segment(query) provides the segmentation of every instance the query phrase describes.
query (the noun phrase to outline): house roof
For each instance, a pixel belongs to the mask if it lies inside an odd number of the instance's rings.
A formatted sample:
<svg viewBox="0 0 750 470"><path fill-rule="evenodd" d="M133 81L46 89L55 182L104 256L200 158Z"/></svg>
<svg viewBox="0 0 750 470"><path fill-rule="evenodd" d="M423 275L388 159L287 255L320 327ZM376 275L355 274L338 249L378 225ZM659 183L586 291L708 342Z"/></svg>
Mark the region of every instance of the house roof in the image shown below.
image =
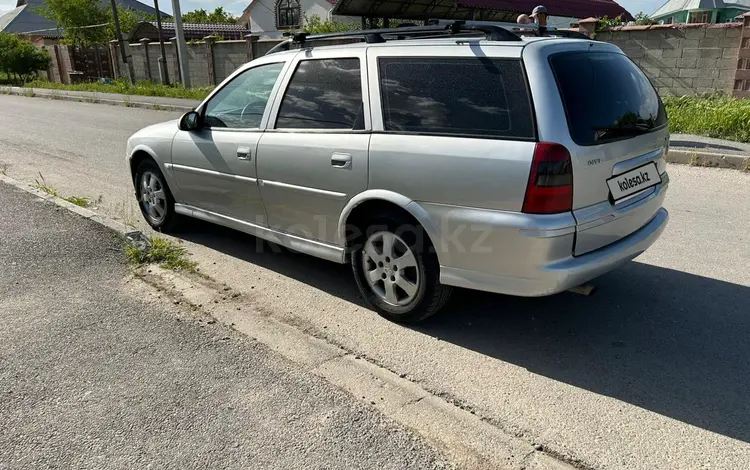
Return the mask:
<svg viewBox="0 0 750 470"><path fill-rule="evenodd" d="M0 18L0 31L11 33L32 33L47 37L58 38L62 36L62 32L55 21L46 18L37 13L36 10L44 6L44 0L18 0L16 8L7 13ZM116 0L118 4L127 9L148 14L155 14L156 10L152 7L135 0ZM102 0L102 5L106 8L111 8L110 0ZM162 12L163 16L172 16L167 14Z"/></svg>
<svg viewBox="0 0 750 470"><path fill-rule="evenodd" d="M14 21L17 16L27 7L23 5L13 9L9 11L5 14L0 17L0 31L3 31L7 25Z"/></svg>
<svg viewBox="0 0 750 470"><path fill-rule="evenodd" d="M491 21L515 21L515 17L520 13L530 14L534 7L540 4L545 5L550 16L556 16L582 18L606 16L612 18L621 16L626 20L634 19L629 12L613 0L555 0L551 1L537 0L382 0L378 2L367 0L339 0L333 12L335 15L385 17L422 20L428 18L451 19L474 19L475 11L480 17L476 19Z"/></svg>
<svg viewBox="0 0 750 470"><path fill-rule="evenodd" d="M35 12L34 9L43 5L40 1L38 5L30 4L22 4L18 6L13 10L0 17L0 31L10 33L19 33L34 32L47 37L61 37L61 32L57 30L57 26L56 22L43 17Z"/></svg>
<svg viewBox="0 0 750 470"><path fill-rule="evenodd" d="M715 9L734 8L750 10L750 0L669 0L650 16L653 18L657 18L682 11L706 9L710 10Z"/></svg>

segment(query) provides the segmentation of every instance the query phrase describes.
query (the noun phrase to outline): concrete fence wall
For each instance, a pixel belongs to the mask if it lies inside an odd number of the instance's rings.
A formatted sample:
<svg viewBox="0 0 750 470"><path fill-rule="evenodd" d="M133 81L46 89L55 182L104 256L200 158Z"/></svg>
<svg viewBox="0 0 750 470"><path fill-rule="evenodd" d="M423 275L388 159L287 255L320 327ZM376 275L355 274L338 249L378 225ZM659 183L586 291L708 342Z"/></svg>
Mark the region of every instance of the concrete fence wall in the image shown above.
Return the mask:
<svg viewBox="0 0 750 470"><path fill-rule="evenodd" d="M65 45L44 45L40 47L47 51L52 59L50 67L42 76L46 79L58 83L69 84L70 82L69 72L73 71L74 69L71 58L69 47Z"/></svg>
<svg viewBox="0 0 750 470"><path fill-rule="evenodd" d="M211 36L202 41L187 43L188 67L192 86L197 87L213 86L220 83L239 67L247 62L263 55L281 40L260 40L256 37L249 37L245 40L217 41ZM143 40L139 43L126 44L126 52L132 59L137 81L146 81L161 82L158 60L161 55L159 43ZM175 41L167 41L165 46L167 70L171 83L180 83L180 71ZM127 68L123 62L117 42L113 41L110 45L110 52L115 58L115 75L127 79Z"/></svg>
<svg viewBox="0 0 750 470"><path fill-rule="evenodd" d="M734 88L734 96L739 98L750 99L750 14L746 14L743 19L744 25L742 34L738 60L738 69L735 77Z"/></svg>
<svg viewBox="0 0 750 470"><path fill-rule="evenodd" d="M662 95L682 96L703 93L717 93L744 98L750 97L746 92L750 87L750 15L745 15L743 23L707 24L685 24L619 27L595 32L595 22L582 21L580 30L600 41L608 42L618 46L642 69Z"/></svg>
<svg viewBox="0 0 750 470"><path fill-rule="evenodd" d="M649 29L631 29L635 27L597 33L596 39L617 45L642 69L662 95L687 95L697 93L707 93L722 92L729 94L733 89L742 30L742 25L737 23L728 23L715 25L687 25L683 28L669 26Z"/></svg>

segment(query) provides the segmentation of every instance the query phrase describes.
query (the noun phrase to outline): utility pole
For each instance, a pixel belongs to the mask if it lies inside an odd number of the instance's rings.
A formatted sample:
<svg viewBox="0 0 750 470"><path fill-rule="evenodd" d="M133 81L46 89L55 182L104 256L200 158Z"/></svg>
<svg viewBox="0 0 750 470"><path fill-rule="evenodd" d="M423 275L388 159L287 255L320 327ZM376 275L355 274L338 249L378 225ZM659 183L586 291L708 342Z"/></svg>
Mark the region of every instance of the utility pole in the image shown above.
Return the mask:
<svg viewBox="0 0 750 470"><path fill-rule="evenodd" d="M154 0L154 2L156 13L156 17L161 56L158 61L159 69L161 78L164 85L169 85L169 78L168 69L166 63L166 55L163 37L161 18L161 13L159 7L158 0Z"/></svg>
<svg viewBox="0 0 750 470"><path fill-rule="evenodd" d="M185 88L190 88L190 77L188 68L187 45L185 40L181 15L179 0L172 0L173 11L177 44L177 49L180 66L181 81Z"/></svg>
<svg viewBox="0 0 750 470"><path fill-rule="evenodd" d="M115 30L123 61L126 65L128 69L130 84L135 85L136 83L135 73L132 63L127 56L123 38L121 32L119 21L119 17L116 2L115 0L111 0L111 3L113 11L113 19L115 27Z"/></svg>

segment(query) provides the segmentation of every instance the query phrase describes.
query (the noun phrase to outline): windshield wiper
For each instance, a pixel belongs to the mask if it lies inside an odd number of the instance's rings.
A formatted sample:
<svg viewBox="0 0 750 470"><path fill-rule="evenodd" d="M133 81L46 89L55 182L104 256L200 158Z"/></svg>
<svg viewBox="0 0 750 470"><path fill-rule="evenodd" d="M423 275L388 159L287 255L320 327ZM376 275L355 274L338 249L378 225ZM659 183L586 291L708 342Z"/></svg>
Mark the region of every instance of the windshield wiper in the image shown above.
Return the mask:
<svg viewBox="0 0 750 470"><path fill-rule="evenodd" d="M654 128L652 124L645 122L632 123L634 124L609 126L594 127L598 139L617 136L640 135L651 132Z"/></svg>

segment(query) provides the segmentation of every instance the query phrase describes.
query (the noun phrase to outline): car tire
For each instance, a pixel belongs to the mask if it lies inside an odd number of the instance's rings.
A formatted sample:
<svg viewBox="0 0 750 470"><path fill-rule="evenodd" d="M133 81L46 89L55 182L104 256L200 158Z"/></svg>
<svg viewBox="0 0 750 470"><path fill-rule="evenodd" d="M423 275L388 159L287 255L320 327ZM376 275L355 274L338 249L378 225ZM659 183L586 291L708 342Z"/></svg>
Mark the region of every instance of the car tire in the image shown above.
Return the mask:
<svg viewBox="0 0 750 470"><path fill-rule="evenodd" d="M151 160L145 160L137 166L134 180L136 195L141 212L148 224L155 230L166 233L174 232L178 229L182 218L174 209L174 199L163 174L156 163Z"/></svg>
<svg viewBox="0 0 750 470"><path fill-rule="evenodd" d="M351 265L356 283L365 300L378 314L391 321L402 323L416 323L437 313L448 301L452 292L451 287L439 283L439 263L434 248L422 227L403 216L397 214L380 216L370 222L364 233L356 238L351 255Z"/></svg>

